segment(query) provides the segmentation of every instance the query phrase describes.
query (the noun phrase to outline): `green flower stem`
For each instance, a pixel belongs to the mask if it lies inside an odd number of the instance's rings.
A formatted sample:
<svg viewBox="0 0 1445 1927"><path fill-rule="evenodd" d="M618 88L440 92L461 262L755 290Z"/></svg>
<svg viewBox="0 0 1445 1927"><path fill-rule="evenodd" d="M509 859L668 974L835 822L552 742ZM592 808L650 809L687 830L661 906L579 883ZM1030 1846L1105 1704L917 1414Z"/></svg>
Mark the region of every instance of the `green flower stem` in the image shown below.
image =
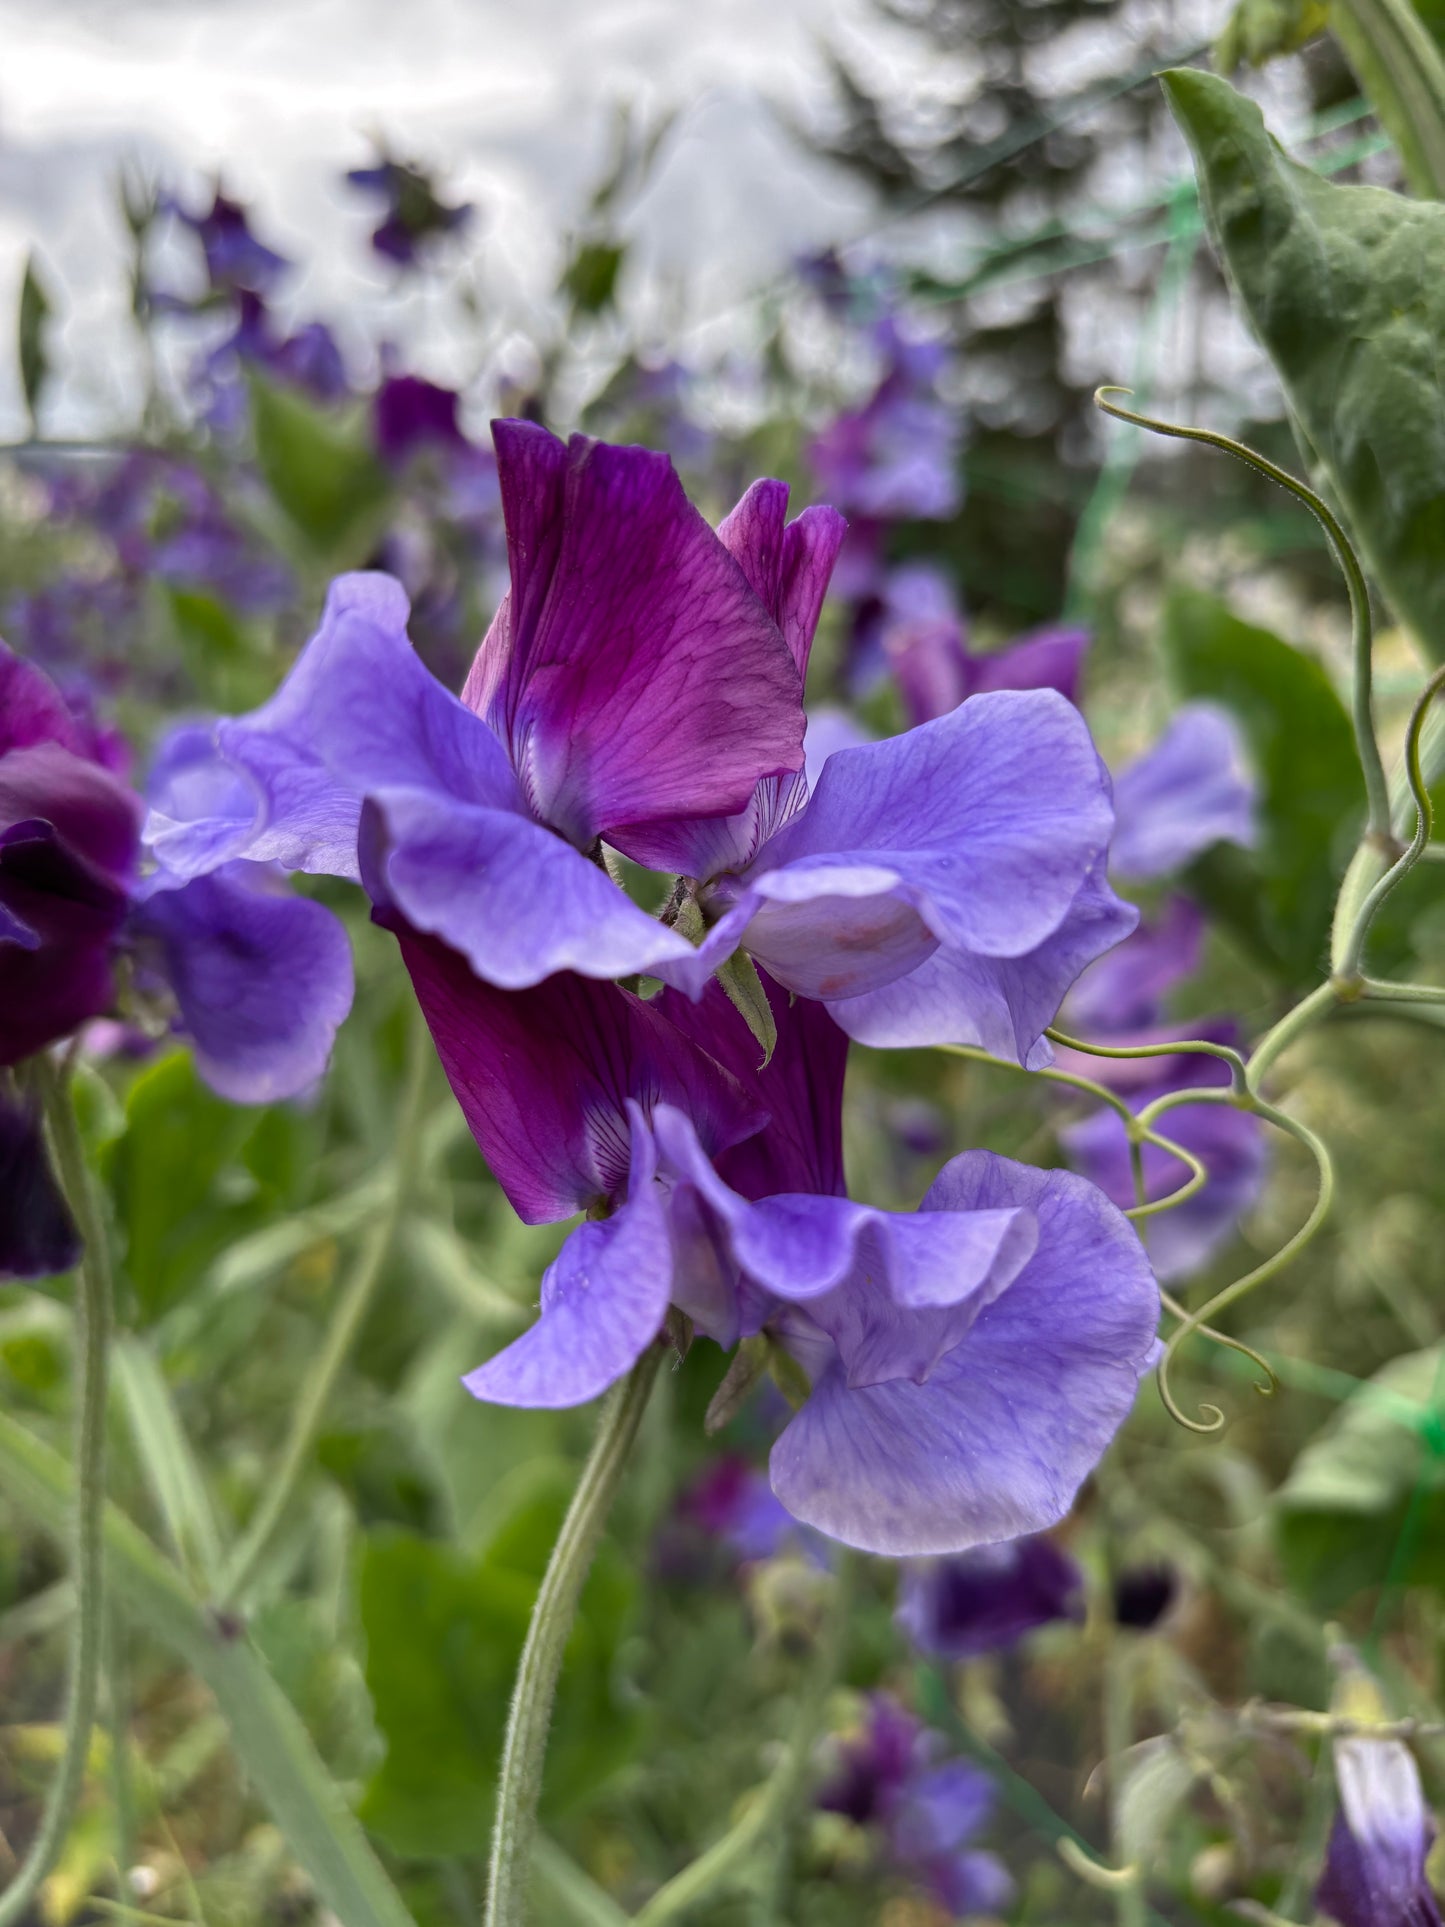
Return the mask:
<svg viewBox="0 0 1445 1927"><path fill-rule="evenodd" d="M180 1573L113 1504L102 1515L107 1568L116 1602L135 1625L168 1649L202 1680L217 1702L249 1779L327 1906L346 1927L415 1927L337 1787L330 1779L294 1709L246 1641L193 1599ZM76 1497L76 1477L63 1457L0 1412L0 1488L19 1512L57 1540L67 1536Z"/></svg>
<svg viewBox="0 0 1445 1927"><path fill-rule="evenodd" d="M1251 1095L1257 1097L1265 1076L1278 1057L1301 1035L1342 1001L1340 986L1332 979L1320 985L1282 1017L1261 1039L1251 1054L1248 1065L1248 1087Z"/></svg>
<svg viewBox="0 0 1445 1927"><path fill-rule="evenodd" d="M581 1592L664 1353L662 1345L653 1342L607 1400L592 1449L552 1553L537 1599L518 1666L499 1773L487 1901L483 1918L487 1927L524 1927L547 1741L558 1679Z"/></svg>
<svg viewBox="0 0 1445 1927"><path fill-rule="evenodd" d="M11 1927L28 1917L34 1898L59 1855L82 1792L94 1721L105 1632L103 1521L109 1346L113 1320L111 1268L107 1229L91 1178L65 1078L48 1058L40 1058L35 1065L43 1096L47 1128L61 1185L84 1242L75 1295L75 1461L79 1479L68 1518L76 1608L72 1627L70 1668L63 1751L38 1830L17 1875L0 1900L0 1927Z"/></svg>
<svg viewBox="0 0 1445 1927"><path fill-rule="evenodd" d="M1321 526L1347 583L1352 619L1352 713L1356 742L1365 784L1367 803L1367 836L1384 844L1391 841L1390 793L1374 725L1372 689L1372 634L1369 594L1363 571L1343 527L1323 499L1299 479L1255 451L1225 435L1195 427L1170 423L1125 409L1104 398L1111 393L1129 393L1128 389L1106 388L1096 390L1095 403L1107 415L1165 437L1200 443L1229 453L1282 487L1309 509Z"/></svg>
<svg viewBox="0 0 1445 1927"><path fill-rule="evenodd" d="M1362 995L1363 1001L1409 1004L1445 1004L1445 987L1367 979L1363 980Z"/></svg>
<svg viewBox="0 0 1445 1927"><path fill-rule="evenodd" d="M784 1824L802 1787L828 1698L839 1671L846 1641L851 1593L851 1560L846 1550L840 1555L829 1614L798 1706L796 1719L785 1755L736 1824L698 1858L658 1890L635 1917L635 1927L662 1927L662 1923L686 1918L703 1899L741 1879L770 1835Z"/></svg>
<svg viewBox="0 0 1445 1927"><path fill-rule="evenodd" d="M243 1598L264 1559L306 1473L337 1382L368 1313L410 1197L420 1141L419 1119L430 1054L429 1036L418 1014L413 1014L404 1086L399 1108L390 1179L379 1214L366 1237L353 1276L336 1304L322 1349L305 1384L280 1463L244 1535L225 1564L215 1598L217 1610L229 1610Z"/></svg>

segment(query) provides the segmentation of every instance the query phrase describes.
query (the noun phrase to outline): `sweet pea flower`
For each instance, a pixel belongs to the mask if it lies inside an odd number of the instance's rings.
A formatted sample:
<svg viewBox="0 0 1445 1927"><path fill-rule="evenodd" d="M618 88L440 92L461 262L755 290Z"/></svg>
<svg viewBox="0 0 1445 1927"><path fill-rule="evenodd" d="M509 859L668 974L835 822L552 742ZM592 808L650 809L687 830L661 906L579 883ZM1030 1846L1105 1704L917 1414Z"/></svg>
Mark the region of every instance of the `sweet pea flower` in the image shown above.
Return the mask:
<svg viewBox="0 0 1445 1927"><path fill-rule="evenodd" d="M983 1771L963 1759L943 1757L941 1737L926 1730L890 1696L878 1693L869 1699L861 1732L842 1743L837 1770L818 1795L819 1808L846 1816L854 1825L878 1830L890 1866L922 1885L954 1919L1002 1910L1012 1898L1013 1883L999 1858L970 1844L988 1821L995 1803L992 1782Z"/></svg>
<svg viewBox="0 0 1445 1927"><path fill-rule="evenodd" d="M229 293L241 290L262 294L271 288L290 268L289 260L261 242L251 231L248 210L216 189L209 208L196 214L174 196L163 196L160 206L188 227L200 241L211 287Z"/></svg>
<svg viewBox="0 0 1445 1927"><path fill-rule="evenodd" d="M846 1041L823 1009L768 985L779 1043L765 1070L746 1024L714 985L696 1005L673 991L648 1004L621 988L567 975L510 995L478 981L458 954L393 922L445 1069L475 1138L516 1210L530 1222L588 1212L543 1278L539 1321L465 1381L476 1397L521 1406L563 1406L593 1398L635 1363L674 1306L723 1347L764 1331L800 1365L812 1391L772 1449L772 1488L794 1518L842 1541L882 1553L940 1553L1054 1524L1128 1412L1140 1374L1153 1359L1158 1297L1138 1240L1117 1211L1083 1180L972 1152L947 1164L917 1213L893 1214L848 1201L841 1168L841 1090Z"/></svg>
<svg viewBox="0 0 1445 1927"><path fill-rule="evenodd" d="M1330 1836L1325 1867L1315 1895L1318 1907L1341 1927L1441 1927L1441 1911L1426 1874L1426 1861L1436 1825L1425 1804L1418 1770L1409 1749L1399 1740L1361 1736L1341 1737L1334 1742L1334 1768L1340 1803Z"/></svg>
<svg viewBox="0 0 1445 1927"><path fill-rule="evenodd" d="M882 377L862 407L838 415L810 444L807 456L823 494L847 514L867 523L920 519L947 520L957 512L961 495L959 473L962 432L958 413L937 399L934 384L947 356L943 344L910 336L892 316L885 316L873 330L882 363Z"/></svg>
<svg viewBox="0 0 1445 1927"><path fill-rule="evenodd" d="M1137 913L1113 894L1102 873L1113 823L1108 780L1079 711L1052 690L985 693L898 738L837 748L801 776L764 781L738 816L662 824L624 846L637 860L696 879L695 896L713 947L740 945L788 991L823 1002L850 1037L879 1047L971 1042L1031 1067L1050 1061L1042 1034L1081 968L1132 930ZM805 675L816 613L786 562L782 483L759 482L721 530L795 649L800 676Z"/></svg>
<svg viewBox="0 0 1445 1927"><path fill-rule="evenodd" d="M470 222L473 210L469 204L448 205L439 199L428 176L416 168L384 155L374 166L347 171L347 184L381 202L384 212L370 240L374 251L400 267L414 266L421 251L434 239L462 229Z"/></svg>
<svg viewBox="0 0 1445 1927"><path fill-rule="evenodd" d="M320 1075L351 998L351 958L344 933L323 907L287 895L278 877L247 864L219 866L213 874L175 875L159 862L142 874L144 803L95 756L93 742L45 675L0 647L0 1065L15 1065L112 1009L115 961L123 950L143 967L154 962L196 1047L199 1069L219 1092L238 1101L259 1102L298 1094ZM236 779L215 761L208 731L173 736L159 758L156 781L171 810L182 809L187 783L210 792Z"/></svg>
<svg viewBox="0 0 1445 1927"><path fill-rule="evenodd" d="M905 1566L896 1619L916 1649L935 1658L959 1660L1010 1647L1030 1631L1054 1621L1083 1621L1083 1577L1072 1558L1047 1537L1037 1535L979 1547L953 1557L914 1562Z"/></svg>
<svg viewBox="0 0 1445 1927"><path fill-rule="evenodd" d="M1114 873L1141 882L1176 872L1218 841L1230 841L1247 848L1256 843L1258 788L1249 768L1239 727L1225 708L1201 700L1181 707L1159 743L1120 772L1115 781L1116 828L1109 859Z"/></svg>
<svg viewBox="0 0 1445 1927"><path fill-rule="evenodd" d="M699 988L726 954L726 931L704 950L633 904L597 860L602 840L626 852L660 820L740 809L761 779L802 765L801 683L787 642L728 549L690 504L666 457L575 438L567 445L528 422L494 426L512 582L458 701L421 665L406 635L407 602L398 584L385 576L343 576L331 590L320 629L273 700L251 716L220 724L217 745L242 778L246 795L207 817L156 826L156 848L177 873L211 871L219 861L243 858L363 880L379 910L459 950L480 977L508 989L530 986L563 969L612 978L643 971ZM812 511L792 525L797 553L826 571L830 519Z"/></svg>

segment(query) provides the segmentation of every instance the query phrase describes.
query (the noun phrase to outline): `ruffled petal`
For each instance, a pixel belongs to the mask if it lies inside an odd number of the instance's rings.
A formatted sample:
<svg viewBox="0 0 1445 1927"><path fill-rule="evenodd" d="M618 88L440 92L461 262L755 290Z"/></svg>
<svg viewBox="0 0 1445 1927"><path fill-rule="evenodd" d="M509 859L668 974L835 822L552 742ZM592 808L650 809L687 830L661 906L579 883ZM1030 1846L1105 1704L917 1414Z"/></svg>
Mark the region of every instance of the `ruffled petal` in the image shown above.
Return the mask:
<svg viewBox="0 0 1445 1927"><path fill-rule="evenodd" d="M760 777L801 767L801 683L783 636L731 556L690 502L666 456L574 437L565 445L532 423L493 424L513 581L507 604L484 643L464 693L505 741L533 812L583 849L601 834L632 855L627 828L680 816L728 815L744 808Z"/></svg>
<svg viewBox="0 0 1445 1927"><path fill-rule="evenodd" d="M1116 827L1111 852L1111 866L1118 875L1145 881L1181 868L1216 842L1229 841L1251 848L1257 838L1257 786L1249 770L1242 736L1230 712L1212 703L1196 702L1181 709L1156 747L1122 771L1115 782Z"/></svg>
<svg viewBox="0 0 1445 1927"><path fill-rule="evenodd" d="M527 990L506 993L478 980L459 953L402 925L396 928L402 953L449 1081L481 1151L518 1214L528 1223L555 1221L624 1194L633 1149L627 1104L634 1099L646 1113L664 1101L688 1115L704 1144L719 1152L759 1126L763 1115L733 1078L685 1039L656 1008L618 987L563 973Z"/></svg>
<svg viewBox="0 0 1445 1927"><path fill-rule="evenodd" d="M855 1389L838 1359L827 1368L772 1450L773 1488L795 1517L844 1542L888 1556L948 1552L1041 1530L1061 1518L1132 1405L1139 1378L1154 1356L1159 1294L1138 1239L1122 1215L1094 1188L1066 1173L1040 1171L979 1151L947 1164L921 1206L922 1213L1023 1208L1036 1214L1039 1230L1036 1253L922 1385L903 1378Z"/></svg>
<svg viewBox="0 0 1445 1927"><path fill-rule="evenodd" d="M350 946L341 923L321 905L290 894L278 877L248 864L239 863L153 895L135 914L132 930L159 943L183 1027L194 1043L198 1071L215 1090L233 1102L257 1105L301 1095L324 1074L337 1030L352 1006L353 976Z"/></svg>
<svg viewBox="0 0 1445 1927"><path fill-rule="evenodd" d="M417 657L406 634L407 602L400 585L385 575L341 576L330 590L320 628L273 699L248 717L221 722L216 733L220 749L251 783L260 801L251 836L227 854L320 873L357 878L356 838L363 798L384 789L416 789L472 806L521 812L524 804L502 747L484 724L432 677Z"/></svg>
<svg viewBox="0 0 1445 1927"><path fill-rule="evenodd" d="M81 734L59 690L41 670L20 658L0 641L0 756L43 743L53 743L76 754L83 753Z"/></svg>
<svg viewBox="0 0 1445 1927"><path fill-rule="evenodd" d="M1118 898L1105 880L1101 863L1086 881L1059 927L1030 952L1016 957L989 956L942 944L911 972L875 990L827 1002L831 1014L854 1041L881 1048L925 1047L945 1043L970 1044L1032 1069L1050 1063L1053 1053L1042 1032L1053 1022L1066 992L1090 963L1130 934L1137 922L1138 911Z"/></svg>
<svg viewBox="0 0 1445 1927"><path fill-rule="evenodd" d="M655 1156L640 1112L634 1105L631 1120L631 1172L627 1199L610 1218L577 1226L542 1279L541 1316L529 1331L462 1381L478 1399L515 1406L552 1408L580 1404L597 1396L630 1369L661 1328L671 1296L672 1271L671 1248L660 1194L653 1182Z"/></svg>
<svg viewBox="0 0 1445 1927"><path fill-rule="evenodd" d="M698 951L684 937L638 908L602 869L543 826L511 811L473 807L433 792L380 791L367 802L361 834L363 882L378 909L444 941L465 956L478 976L504 989L526 989L563 970L608 980L643 972L680 982L694 995L732 947L725 932Z"/></svg>

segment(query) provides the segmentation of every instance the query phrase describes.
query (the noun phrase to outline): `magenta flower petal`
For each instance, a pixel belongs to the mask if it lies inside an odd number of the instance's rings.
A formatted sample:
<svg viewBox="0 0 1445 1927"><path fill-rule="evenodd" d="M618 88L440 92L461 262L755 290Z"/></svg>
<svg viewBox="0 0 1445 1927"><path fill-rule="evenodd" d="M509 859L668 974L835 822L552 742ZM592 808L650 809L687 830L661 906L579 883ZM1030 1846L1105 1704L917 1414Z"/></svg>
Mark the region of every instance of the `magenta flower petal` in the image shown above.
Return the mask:
<svg viewBox="0 0 1445 1927"><path fill-rule="evenodd" d="M44 743L53 743L73 752L82 752L80 733L62 696L44 673L15 655L4 643L0 641L0 755Z"/></svg>
<svg viewBox="0 0 1445 1927"><path fill-rule="evenodd" d="M1182 709L1154 748L1122 771L1115 782L1116 827L1110 865L1121 876L1146 880L1178 870L1219 840L1252 847L1257 838L1257 785L1250 774L1240 730L1229 712L1209 702L1195 702Z"/></svg>
<svg viewBox="0 0 1445 1927"><path fill-rule="evenodd" d="M947 1164L919 1209L924 1213L1024 1209L1038 1217L1038 1248L1007 1289L992 1300L922 1384L903 1377L861 1387L850 1386L842 1361L814 1350L808 1363L822 1366L810 1396L774 1446L771 1463L774 1488L795 1517L862 1549L894 1556L950 1552L1046 1528L1061 1518L1132 1405L1139 1378L1154 1357L1159 1296L1142 1249L1127 1221L1096 1189L1067 1174L1034 1170L982 1152L971 1152Z"/></svg>
<svg viewBox="0 0 1445 1927"><path fill-rule="evenodd" d="M335 1036L353 1001L351 950L343 927L325 907L290 894L278 876L238 862L174 888L157 891L133 916L132 931L159 942L184 1029L193 1042L198 1070L212 1088L235 1103L259 1104L297 1096L314 1084L326 1069Z"/></svg>
<svg viewBox="0 0 1445 1927"><path fill-rule="evenodd" d="M403 927L398 929L402 952L448 1079L483 1155L517 1212L528 1223L555 1221L624 1194L634 1140L626 1106L635 1099L647 1110L662 1101L684 1110L711 1151L721 1151L761 1124L763 1114L721 1067L694 1047L650 1004L615 986L564 973L528 990L507 993L479 981L455 951Z"/></svg>
<svg viewBox="0 0 1445 1927"><path fill-rule="evenodd" d="M1083 1578L1074 1560L1048 1537L1033 1535L939 1559L910 1563L904 1571L896 1620L914 1646L924 1654L956 1661L1009 1647L1035 1628L1059 1620L1083 1620Z"/></svg>
<svg viewBox="0 0 1445 1927"><path fill-rule="evenodd" d="M533 812L584 849L601 833L627 849L626 827L678 816L731 814L743 808L760 778L802 767L801 682L780 630L718 538L689 502L666 456L575 437L566 445L529 422L497 422L494 431L512 575L511 592L475 662L463 699L487 718L506 745Z"/></svg>
<svg viewBox="0 0 1445 1927"><path fill-rule="evenodd" d="M671 1295L671 1250L661 1194L653 1183L655 1156L641 1110L632 1105L630 1175L627 1198L607 1220L578 1225L543 1276L540 1319L522 1336L462 1381L477 1398L522 1407L564 1407L592 1400L623 1375L659 1333Z"/></svg>

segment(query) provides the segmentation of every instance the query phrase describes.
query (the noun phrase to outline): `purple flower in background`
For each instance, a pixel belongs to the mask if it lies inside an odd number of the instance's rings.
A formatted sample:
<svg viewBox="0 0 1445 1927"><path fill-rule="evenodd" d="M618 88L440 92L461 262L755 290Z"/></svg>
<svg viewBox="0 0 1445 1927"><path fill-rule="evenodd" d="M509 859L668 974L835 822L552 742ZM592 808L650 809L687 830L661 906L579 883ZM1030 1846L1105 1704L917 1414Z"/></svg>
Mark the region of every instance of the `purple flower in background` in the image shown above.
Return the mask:
<svg viewBox="0 0 1445 1927"><path fill-rule="evenodd" d="M1109 862L1117 874L1141 881L1179 870L1219 840L1252 847L1257 838L1257 786L1249 770L1239 728L1227 711L1208 702L1195 702L1181 709L1157 745L1118 774L1114 787L1116 826Z"/></svg>
<svg viewBox="0 0 1445 1927"><path fill-rule="evenodd" d="M811 443L806 454L821 492L850 518L849 535L839 562L838 592L857 602L876 592L888 524L905 519L947 520L957 512L961 498L960 465L962 434L959 413L938 400L934 383L947 354L941 343L913 339L886 313L873 329L884 371L870 398L859 408L839 414Z"/></svg>
<svg viewBox="0 0 1445 1927"><path fill-rule="evenodd" d="M1441 1927L1441 1912L1426 1874L1426 1858L1436 1830L1423 1796L1418 1769L1407 1747L1399 1740L1351 1736L1334 1741L1334 1765L1340 1803L1330 1837L1325 1867L1315 1895L1317 1907L1342 1927Z"/></svg>
<svg viewBox="0 0 1445 1927"><path fill-rule="evenodd" d="M775 1557L791 1543L798 1543L801 1529L774 1494L766 1476L743 1458L727 1455L710 1463L679 1501L680 1514L711 1539L723 1545L736 1560L745 1564Z"/></svg>
<svg viewBox="0 0 1445 1927"><path fill-rule="evenodd" d="M773 1447L772 1488L795 1518L843 1541L887 1554L949 1551L1056 1523L1129 1409L1141 1371L1152 1361L1158 1296L1137 1238L1103 1197L1080 1180L973 1152L947 1165L917 1213L897 1215L850 1202L841 1192L841 1090L846 1043L823 1009L770 988L779 1047L763 1070L749 1029L714 985L696 1005L673 992L648 1005L615 987L564 976L511 996L479 983L456 954L402 931L403 951L454 1091L498 1180L524 1218L593 1214L569 1238L543 1280L540 1321L466 1380L474 1395L506 1404L554 1406L585 1401L621 1375L658 1333L670 1302L724 1348L764 1328L801 1364L813 1390Z"/></svg>
<svg viewBox="0 0 1445 1927"><path fill-rule="evenodd" d="M383 217L371 236L373 251L402 267L414 266L420 253L434 240L462 229L470 222L473 210L469 204L448 205L440 200L429 177L419 169L385 156L375 166L347 171L347 184L382 203Z"/></svg>
<svg viewBox="0 0 1445 1927"><path fill-rule="evenodd" d="M373 398L374 435L378 452L387 463L399 466L420 450L434 447L445 451L467 450L470 446L458 425L458 397L456 392L418 377L402 375L384 377Z"/></svg>
<svg viewBox="0 0 1445 1927"><path fill-rule="evenodd" d="M1083 1578L1075 1562L1049 1538L1037 1535L979 1547L957 1556L907 1564L904 1570L896 1622L919 1651L934 1657L956 1661L1009 1647L1035 1628L1058 1620L1083 1621Z"/></svg>
<svg viewBox="0 0 1445 1927"><path fill-rule="evenodd" d="M0 644L0 1065L13 1065L50 1045L110 1007L115 949L137 875L141 805L130 789L88 754L88 744L50 680Z"/></svg>
<svg viewBox="0 0 1445 1927"><path fill-rule="evenodd" d="M593 859L600 837L626 850L671 816L738 810L762 778L801 766L803 722L798 673L784 635L727 549L690 504L667 458L574 438L569 446L528 423L497 423L495 431L512 582L458 702L421 665L406 634L406 601L397 583L382 576L345 576L333 586L319 631L274 699L250 717L220 724L218 744L244 779L245 802L161 834L170 866L195 872L238 857L362 879L382 912L459 950L478 974L506 988L524 988L564 969L610 978L645 971L698 988L725 955L726 931L701 953L681 934L639 910Z"/></svg>
<svg viewBox="0 0 1445 1927"><path fill-rule="evenodd" d="M242 290L258 295L267 292L290 267L288 259L260 242L251 231L247 208L216 190L210 208L199 214L191 212L174 196L165 196L159 204L195 233L201 244L212 289L229 293Z"/></svg>
<svg viewBox="0 0 1445 1927"><path fill-rule="evenodd" d="M1134 1631L1145 1632L1153 1630L1167 1614L1179 1594L1179 1576L1175 1568L1165 1562L1126 1567L1114 1579L1112 1605L1116 1624Z"/></svg>
<svg viewBox="0 0 1445 1927"><path fill-rule="evenodd" d="M858 1826L877 1829L890 1865L923 1886L955 1918L1003 1909L1012 1897L1013 1883L999 1858L970 1844L987 1823L995 1801L990 1777L965 1760L943 1758L940 1737L925 1730L890 1695L875 1694L868 1700L862 1732L842 1743L837 1771L817 1796L821 1809L841 1814Z"/></svg>
<svg viewBox="0 0 1445 1927"><path fill-rule="evenodd" d="M78 1233L49 1168L38 1113L26 1100L13 1097L0 1088L0 1279L31 1279L57 1275L73 1268L81 1249Z"/></svg>

